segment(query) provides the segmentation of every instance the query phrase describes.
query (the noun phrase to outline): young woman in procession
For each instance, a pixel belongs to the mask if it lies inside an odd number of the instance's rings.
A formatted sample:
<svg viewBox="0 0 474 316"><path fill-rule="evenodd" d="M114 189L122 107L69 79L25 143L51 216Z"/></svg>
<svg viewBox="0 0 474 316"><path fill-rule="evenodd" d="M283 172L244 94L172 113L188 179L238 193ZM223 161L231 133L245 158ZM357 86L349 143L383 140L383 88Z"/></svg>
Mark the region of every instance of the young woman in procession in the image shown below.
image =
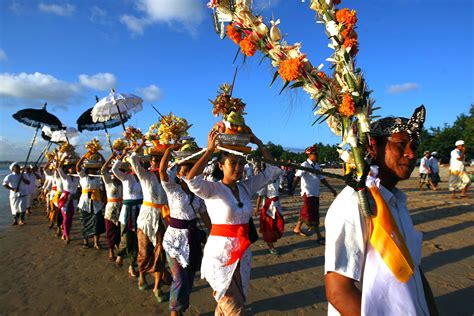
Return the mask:
<svg viewBox="0 0 474 316"><path fill-rule="evenodd" d="M48 227L53 228L55 224L57 228L56 234L57 238L62 236L62 215L59 209L58 202L63 190L62 181L57 171L58 170L54 170L53 175L53 184L50 197L50 212L49 214L50 226Z"/></svg>
<svg viewBox="0 0 474 316"><path fill-rule="evenodd" d="M42 187L42 193L44 198L44 202L46 207L46 218L50 219L49 218L49 216L51 208L51 193L53 185L53 171L50 167L50 162L48 161L44 167L43 173L44 173L45 180Z"/></svg>
<svg viewBox="0 0 474 316"><path fill-rule="evenodd" d="M111 156L105 162L100 171L105 187L107 198L107 203L105 209L104 217L105 221L106 235L109 254L108 257L111 261L115 260L114 249L120 245L120 230L119 217L122 206L122 183L110 170L110 164L113 158L117 156L117 152L113 152Z"/></svg>
<svg viewBox="0 0 474 316"><path fill-rule="evenodd" d="M118 156L112 167L111 171L122 183L122 194L123 198L122 203L122 208L119 215L119 221L121 225L120 232L121 238L115 263L120 268L123 264L123 259L126 255L130 256L131 261L128 270L129 275L133 278L137 276L135 269L137 264L138 248L138 242L136 233L137 225L137 220L143 200L143 195L141 186L139 181L137 175L131 172L126 172L128 168L128 164L123 163L122 160L128 152L125 149L120 156Z"/></svg>
<svg viewBox="0 0 474 316"><path fill-rule="evenodd" d="M284 223L282 207L279 198L279 190L281 182L281 178L280 177L266 186L258 192L258 196L254 214L254 216L260 215L259 221L260 225L260 231L262 234L263 239L268 245L270 254L279 255L278 251L273 244L282 237L284 230ZM261 209L259 208L263 200L263 205Z"/></svg>
<svg viewBox="0 0 474 316"><path fill-rule="evenodd" d="M146 276L147 272L154 275L154 283L153 294L159 303L167 301L168 297L161 292L161 285L165 270L165 253L162 246L163 237L166 229L165 223L162 217L163 212L168 213L168 203L166 194L160 182L159 173L159 169L160 155L154 154L150 156L150 170L145 169L142 165L138 154L146 142L142 139L142 144L136 147L130 157L130 163L140 182L143 194L143 201L137 221L138 257L138 268L139 272L138 287L141 291L147 289ZM129 151L128 147L125 151Z"/></svg>
<svg viewBox="0 0 474 316"><path fill-rule="evenodd" d="M70 241L70 234L72 223L73 216L75 211L74 199L79 185L79 178L72 175L74 172L75 166L72 161L58 161L56 171L61 179L62 183L63 190L60 197L58 203L58 208L61 213L63 221L62 224L62 238L68 245Z"/></svg>
<svg viewBox="0 0 474 316"><path fill-rule="evenodd" d="M283 172L278 168L270 165L261 173L249 179L241 181L245 161L244 157L223 153L219 165L225 177L219 182L210 182L203 179L202 173L216 148L217 131L213 129L208 135L208 147L204 154L194 166L188 174L186 182L190 190L205 201L212 224L211 232L205 247L201 268L201 277L207 280L213 290L213 295L217 303L215 315L242 315L244 311L244 305L247 295L249 284L251 264L251 254L249 236L249 221L253 215L252 195L264 186L276 179ZM260 140L255 135L251 134L250 142L257 145L265 159L273 160L271 155Z"/></svg>
<svg viewBox="0 0 474 316"><path fill-rule="evenodd" d="M177 149L177 145L172 145L165 152L160 164L160 175L161 183L168 197L170 212L170 221L163 240L163 247L166 252L167 259L172 275L173 279L170 290L170 309L171 315L183 315L189 306L189 300L193 285L195 273L200 267L202 258L201 240L200 233L197 227L198 213L205 224L210 230L211 226L210 220L203 200L192 193L184 180L195 163L185 161L181 164L178 163L177 178L171 178L168 173L168 165L172 150Z"/></svg>
<svg viewBox="0 0 474 316"><path fill-rule="evenodd" d="M82 190L78 205L78 208L81 212L82 225L83 243L83 248L86 249L90 247L89 242L89 238L93 237L93 246L95 249L100 250L99 240L101 234L105 232L105 226L102 212L104 205L102 198L102 183L100 177L96 176L101 166L97 163L87 162L83 168L83 162L94 154L99 155L104 160L102 156L98 152L96 153L89 152L82 156L76 165L76 170L79 176L79 180Z"/></svg>

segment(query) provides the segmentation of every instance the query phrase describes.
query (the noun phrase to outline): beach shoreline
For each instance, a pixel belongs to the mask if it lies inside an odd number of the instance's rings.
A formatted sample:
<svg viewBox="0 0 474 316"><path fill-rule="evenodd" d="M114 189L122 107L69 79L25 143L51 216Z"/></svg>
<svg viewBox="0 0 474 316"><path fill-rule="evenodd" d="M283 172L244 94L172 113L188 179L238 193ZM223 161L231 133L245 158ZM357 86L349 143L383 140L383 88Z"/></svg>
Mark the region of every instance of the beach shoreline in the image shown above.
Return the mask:
<svg viewBox="0 0 474 316"><path fill-rule="evenodd" d="M101 241L103 250L81 249L79 213L74 215L71 244L66 245L48 229L44 209L36 209L27 219L28 224L23 227L7 227L0 230L0 297L1 315L74 314L96 315L115 314L168 314L168 303L159 304L154 300L151 290L138 291L136 279L128 278L125 264L123 268L117 268L108 260L104 237ZM473 198L451 200L447 189L447 169L441 168L441 191L419 191L416 170L409 181L400 182L400 187L408 196L408 204L416 228L424 233L422 267L432 287L441 315L472 315L471 301L474 294L474 240L474 216L472 210ZM298 217L301 200L299 196L291 197L284 195L282 199L286 221L284 237L275 244L281 252L280 256L270 255L262 239L252 246L253 254L251 281L247 306L249 315L324 315L328 312L324 289L324 247L317 244L315 235L306 238L294 235L292 229ZM191 304L187 315L212 315L216 303L211 296L211 290L205 281L197 277L191 297ZM332 200L331 194L323 189L321 197L321 210L322 220ZM339 192L344 184L339 180L329 179ZM169 287L165 285L164 290L168 293Z"/></svg>

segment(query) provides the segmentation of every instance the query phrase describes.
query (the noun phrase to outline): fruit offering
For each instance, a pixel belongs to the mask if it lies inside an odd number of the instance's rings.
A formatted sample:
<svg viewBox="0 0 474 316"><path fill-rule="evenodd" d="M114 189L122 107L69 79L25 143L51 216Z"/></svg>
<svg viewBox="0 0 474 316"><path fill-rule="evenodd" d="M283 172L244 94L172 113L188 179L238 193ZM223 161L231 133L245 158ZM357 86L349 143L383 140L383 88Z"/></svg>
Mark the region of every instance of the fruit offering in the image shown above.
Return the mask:
<svg viewBox="0 0 474 316"><path fill-rule="evenodd" d="M173 142L177 142L182 137L188 135L187 131L192 125L188 124L187 120L183 118L178 117L174 115L170 112L168 115L162 116L158 130L159 138L159 142L162 144L169 144Z"/></svg>
<svg viewBox="0 0 474 316"><path fill-rule="evenodd" d="M136 128L132 126L128 126L124 132L123 133L123 137L126 139L131 141L135 143L139 141L138 140L142 139L143 135L140 129Z"/></svg>

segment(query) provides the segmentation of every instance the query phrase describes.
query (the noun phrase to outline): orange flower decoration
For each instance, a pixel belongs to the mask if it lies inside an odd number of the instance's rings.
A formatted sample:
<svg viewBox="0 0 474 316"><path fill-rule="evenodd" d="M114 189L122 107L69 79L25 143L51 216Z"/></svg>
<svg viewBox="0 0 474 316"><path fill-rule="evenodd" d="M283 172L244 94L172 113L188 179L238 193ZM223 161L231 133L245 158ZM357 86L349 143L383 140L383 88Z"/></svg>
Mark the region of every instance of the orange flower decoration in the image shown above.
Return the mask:
<svg viewBox="0 0 474 316"><path fill-rule="evenodd" d="M355 113L355 104L350 94L346 93L343 97L342 103L340 105L338 110L341 115L348 117L353 116Z"/></svg>
<svg viewBox="0 0 474 316"><path fill-rule="evenodd" d="M299 56L301 57L294 58L290 58L283 61L280 64L278 72L283 80L288 82L292 81L296 79L300 76L303 65L302 58L303 60L304 56Z"/></svg>
<svg viewBox="0 0 474 316"><path fill-rule="evenodd" d="M320 71L318 73L317 71L317 76L324 80L328 79L327 78L327 76L324 72Z"/></svg>
<svg viewBox="0 0 474 316"><path fill-rule="evenodd" d="M228 24L226 27L226 33L229 38L236 44L239 45L242 40L242 33L238 31L235 29L233 24Z"/></svg>
<svg viewBox="0 0 474 316"><path fill-rule="evenodd" d="M349 9L345 8L344 9L338 10L336 12L336 20L340 23L344 24L347 28L353 28L355 25L357 21L356 11L355 10L349 11Z"/></svg>
<svg viewBox="0 0 474 316"><path fill-rule="evenodd" d="M345 48L349 48L350 47L351 49L349 53L351 56L355 56L357 54L358 50L358 42L357 38L345 38L343 45Z"/></svg>
<svg viewBox="0 0 474 316"><path fill-rule="evenodd" d="M240 48L243 54L244 54L247 56L253 56L255 53L257 48L255 43L253 41L250 36L247 36L247 37L240 41Z"/></svg>

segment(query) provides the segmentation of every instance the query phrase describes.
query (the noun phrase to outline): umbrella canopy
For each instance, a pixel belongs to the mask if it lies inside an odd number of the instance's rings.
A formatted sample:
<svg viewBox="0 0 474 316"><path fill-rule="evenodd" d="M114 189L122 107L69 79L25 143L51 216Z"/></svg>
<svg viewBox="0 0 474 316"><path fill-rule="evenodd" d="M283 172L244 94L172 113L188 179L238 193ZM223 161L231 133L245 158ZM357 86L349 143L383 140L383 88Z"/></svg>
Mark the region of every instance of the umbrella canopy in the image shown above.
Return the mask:
<svg viewBox="0 0 474 316"><path fill-rule="evenodd" d="M70 139L78 136L78 132L76 128L72 127L68 127L64 130L61 130L52 132L51 138L51 142L57 143L68 142L69 142Z"/></svg>
<svg viewBox="0 0 474 316"><path fill-rule="evenodd" d="M94 131L107 129L112 128L118 126L122 123L119 117L107 121L101 122L94 122L92 118L92 114L93 108L90 108L84 112L76 121L79 132L81 132L84 130ZM123 115L123 122L126 122L132 116L128 115Z"/></svg>
<svg viewBox="0 0 474 316"><path fill-rule="evenodd" d="M59 130L64 128L62 123L57 117L50 113L46 111L46 102L42 109L35 109L29 108L21 110L13 114L13 118L22 123L31 127L40 128L45 126L49 126L52 131Z"/></svg>
<svg viewBox="0 0 474 316"><path fill-rule="evenodd" d="M52 132L49 126L44 126L42 129L41 137L46 141L49 142L51 141Z"/></svg>
<svg viewBox="0 0 474 316"><path fill-rule="evenodd" d="M110 94L104 98L98 101L93 108L91 113L93 122L104 122L108 121L112 119L124 119L124 116L133 114L142 110L143 100L139 97L132 94L118 93L112 90Z"/></svg>

